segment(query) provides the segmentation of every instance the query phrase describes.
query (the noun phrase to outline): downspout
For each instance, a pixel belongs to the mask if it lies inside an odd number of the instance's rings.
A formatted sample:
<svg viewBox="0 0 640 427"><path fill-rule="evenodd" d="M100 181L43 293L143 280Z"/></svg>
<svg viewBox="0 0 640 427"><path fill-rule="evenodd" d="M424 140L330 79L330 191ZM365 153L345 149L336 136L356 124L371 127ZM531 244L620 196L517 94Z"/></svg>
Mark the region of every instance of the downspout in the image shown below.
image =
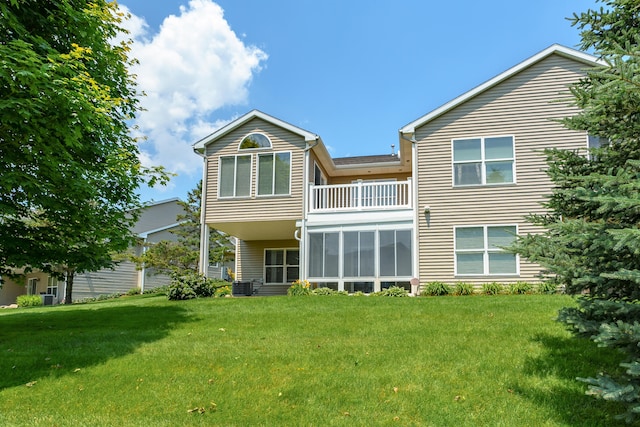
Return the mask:
<svg viewBox="0 0 640 427"><path fill-rule="evenodd" d="M301 261L299 265L300 272L299 276L301 280L307 280L307 275L308 249L306 243L306 225L308 217L309 199L309 151L319 143L319 138L317 135L312 144L308 145L304 150L303 177L303 217L300 225L300 229L295 231L294 238L299 241L301 257L300 256Z"/></svg>
<svg viewBox="0 0 640 427"><path fill-rule="evenodd" d="M209 262L209 228L206 222L206 207L207 185L207 171L208 163L206 154L200 152L194 147L194 152L203 158L203 169L202 184L200 214L200 242L199 267L199 273L208 278Z"/></svg>
<svg viewBox="0 0 640 427"><path fill-rule="evenodd" d="M412 167L412 195L413 211L414 215L412 231L413 253L412 265L413 264L414 277L418 279L418 293L419 291L419 267L420 269L419 260L420 259L419 252L419 248L420 246L418 242L419 234L419 215L420 213L418 207L418 179L417 146L417 142L415 138L415 133L410 139L406 138L401 130L399 134L401 138L411 143Z"/></svg>

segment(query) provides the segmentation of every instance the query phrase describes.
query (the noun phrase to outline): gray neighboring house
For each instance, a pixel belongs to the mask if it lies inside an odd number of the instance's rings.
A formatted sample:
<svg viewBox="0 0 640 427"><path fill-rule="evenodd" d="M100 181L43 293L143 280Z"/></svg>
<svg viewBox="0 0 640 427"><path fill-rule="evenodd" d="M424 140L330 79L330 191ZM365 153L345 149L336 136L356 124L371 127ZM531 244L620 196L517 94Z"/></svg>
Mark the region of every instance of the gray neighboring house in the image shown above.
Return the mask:
<svg viewBox="0 0 640 427"><path fill-rule="evenodd" d="M106 294L125 293L131 289L136 288L142 291L151 289L168 284L170 280L168 276L161 274L154 274L153 269L146 269L138 270L132 261L122 261L113 269L108 268L93 272L77 274L74 280L73 299L80 300ZM177 219L178 215L184 214L184 209L180 206L178 198L148 203L141 212L140 217L132 230L140 239L140 244L132 249L139 255L144 249L145 245L156 243L162 240L176 240L177 236L170 232L180 225ZM25 294L42 295L47 304L57 304L64 301L66 288L64 280L59 280L46 273L36 271L26 275L24 284L18 284L6 278L0 291L0 305L9 305L15 303L18 296ZM220 278L226 274L226 265L210 265L209 270L209 277Z"/></svg>

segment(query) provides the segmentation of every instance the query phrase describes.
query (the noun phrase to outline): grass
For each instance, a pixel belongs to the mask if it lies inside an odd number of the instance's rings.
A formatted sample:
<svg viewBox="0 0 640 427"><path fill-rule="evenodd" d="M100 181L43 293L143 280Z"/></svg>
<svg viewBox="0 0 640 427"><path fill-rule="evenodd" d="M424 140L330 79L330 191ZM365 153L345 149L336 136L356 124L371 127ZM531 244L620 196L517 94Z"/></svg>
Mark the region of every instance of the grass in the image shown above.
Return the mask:
<svg viewBox="0 0 640 427"><path fill-rule="evenodd" d="M612 417L623 408L583 395L586 387L574 378L617 369L619 354L570 336L554 318L559 308L573 303L569 297L555 295L499 296L414 298L318 297L223 298L170 302L162 297L128 297L92 304L1 311L0 321L0 425L61 426L171 426L191 425L429 426L620 426Z"/></svg>

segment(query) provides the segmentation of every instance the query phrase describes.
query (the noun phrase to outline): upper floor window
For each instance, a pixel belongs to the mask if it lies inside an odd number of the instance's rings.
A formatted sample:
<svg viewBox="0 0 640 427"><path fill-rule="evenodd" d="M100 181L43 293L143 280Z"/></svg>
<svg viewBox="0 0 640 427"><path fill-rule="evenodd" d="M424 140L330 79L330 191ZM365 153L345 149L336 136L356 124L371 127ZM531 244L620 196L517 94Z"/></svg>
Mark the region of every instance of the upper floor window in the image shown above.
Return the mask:
<svg viewBox="0 0 640 427"><path fill-rule="evenodd" d="M457 139L452 141L453 153L453 186L464 186L515 183L514 139L511 135L502 137L483 137L464 139Z"/></svg>
<svg viewBox="0 0 640 427"><path fill-rule="evenodd" d="M514 253L505 252L502 248L512 244L517 233L517 226L513 225L505 226L484 226L458 227L454 228L455 262L455 275L518 275L517 257Z"/></svg>
<svg viewBox="0 0 640 427"><path fill-rule="evenodd" d="M251 188L251 155L239 155L235 156L224 156L220 157L219 197L249 197Z"/></svg>
<svg viewBox="0 0 640 427"><path fill-rule="evenodd" d="M239 146L239 150L250 149L270 148L272 147L270 139L265 135L261 133L257 133L253 132L244 137Z"/></svg>
<svg viewBox="0 0 640 427"><path fill-rule="evenodd" d="M258 154L258 195L288 195L290 191L291 160L291 152L279 152L277 153L272 153Z"/></svg>

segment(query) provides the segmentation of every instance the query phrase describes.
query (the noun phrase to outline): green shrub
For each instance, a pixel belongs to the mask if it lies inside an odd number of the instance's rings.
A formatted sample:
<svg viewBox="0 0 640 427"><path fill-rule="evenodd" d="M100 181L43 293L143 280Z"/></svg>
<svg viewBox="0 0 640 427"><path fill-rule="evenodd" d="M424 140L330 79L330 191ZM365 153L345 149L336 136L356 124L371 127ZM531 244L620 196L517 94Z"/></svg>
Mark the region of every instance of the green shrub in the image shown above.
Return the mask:
<svg viewBox="0 0 640 427"><path fill-rule="evenodd" d="M449 285L442 282L434 281L427 284L422 291L420 295L427 296L441 296L450 295L452 291L451 287Z"/></svg>
<svg viewBox="0 0 640 427"><path fill-rule="evenodd" d="M305 280L297 280L288 288L287 293L288 296L302 296L311 295L310 283Z"/></svg>
<svg viewBox="0 0 640 427"><path fill-rule="evenodd" d="M337 291L327 287L321 287L319 288L313 289L312 292L313 295L335 295Z"/></svg>
<svg viewBox="0 0 640 427"><path fill-rule="evenodd" d="M17 297L17 305L20 307L33 307L42 306L43 304L42 297L39 295L21 295Z"/></svg>
<svg viewBox="0 0 640 427"><path fill-rule="evenodd" d="M503 292L504 288L504 286L496 282L491 282L493 283L487 283L482 285L482 293L486 294L487 295L497 295Z"/></svg>
<svg viewBox="0 0 640 427"><path fill-rule="evenodd" d="M557 293L557 286L555 283L549 282L542 282L537 286L536 291L541 294L553 294Z"/></svg>
<svg viewBox="0 0 640 427"><path fill-rule="evenodd" d="M140 293L140 289L138 288L132 288L128 290L126 294L127 296L131 296L138 295Z"/></svg>
<svg viewBox="0 0 640 427"><path fill-rule="evenodd" d="M193 299L197 297L195 292L192 287L185 283L177 282L169 287L167 294L167 298L170 300L184 300Z"/></svg>
<svg viewBox="0 0 640 427"><path fill-rule="evenodd" d="M361 291L357 291L353 293L353 296L365 296L367 295L363 292Z"/></svg>
<svg viewBox="0 0 640 427"><path fill-rule="evenodd" d="M219 279L214 279L208 278L200 274L192 273L186 275L173 277L167 293L167 298L170 300L183 300L204 297L214 297L219 288L228 287L229 283Z"/></svg>
<svg viewBox="0 0 640 427"><path fill-rule="evenodd" d="M395 297L407 297L408 295L408 291L402 287L396 286L391 286L388 288L384 289L380 292L380 296Z"/></svg>
<svg viewBox="0 0 640 427"><path fill-rule="evenodd" d="M472 284L463 282L459 282L455 284L454 294L459 296L468 295L473 295L474 293L474 287Z"/></svg>
<svg viewBox="0 0 640 427"><path fill-rule="evenodd" d="M525 294L529 293L533 290L533 286L529 283L520 281L509 285L509 293L512 294Z"/></svg>

